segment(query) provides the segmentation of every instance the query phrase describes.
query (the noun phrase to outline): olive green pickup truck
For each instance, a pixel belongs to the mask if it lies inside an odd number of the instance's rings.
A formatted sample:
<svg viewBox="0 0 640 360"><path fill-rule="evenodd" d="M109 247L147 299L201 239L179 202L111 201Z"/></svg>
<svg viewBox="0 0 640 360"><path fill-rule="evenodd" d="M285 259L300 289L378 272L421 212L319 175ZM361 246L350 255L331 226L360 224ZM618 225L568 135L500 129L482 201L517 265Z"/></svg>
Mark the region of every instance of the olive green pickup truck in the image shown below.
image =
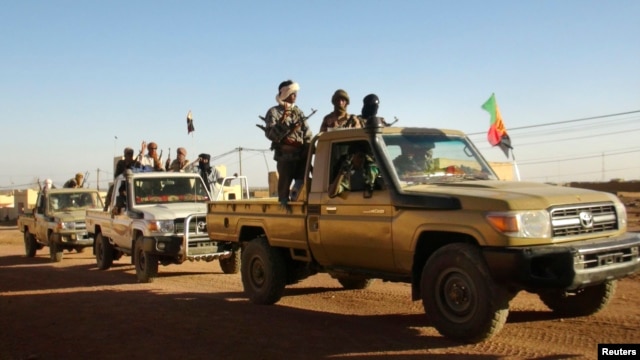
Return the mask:
<svg viewBox="0 0 640 360"><path fill-rule="evenodd" d="M298 199L282 207L275 198L263 199L215 201L208 202L207 219L208 234L212 240L238 242L242 245L241 274L245 294L255 304L274 304L283 296L285 287L319 272L328 273L348 289L365 289L373 279L411 283L412 300L421 300L430 322L442 335L465 342L481 342L497 334L506 322L510 300L520 291L534 292L558 316L583 316L593 314L604 308L614 295L616 281L640 269L640 239L636 233L627 233L627 216L623 205L613 194L531 182L501 181L469 139L459 131L437 129L381 127L371 120L365 129L352 129L320 133L312 141L307 162L307 178Z"/></svg>
<svg viewBox="0 0 640 360"><path fill-rule="evenodd" d="M52 189L39 191L36 206L30 212L19 216L17 222L18 228L24 234L25 252L27 257L34 257L39 249L48 246L51 261L58 262L62 260L64 250L82 252L85 248L93 245L94 238L88 234L85 221L86 211L90 209L100 208L104 205L97 190L78 188L65 188L61 189Z"/></svg>

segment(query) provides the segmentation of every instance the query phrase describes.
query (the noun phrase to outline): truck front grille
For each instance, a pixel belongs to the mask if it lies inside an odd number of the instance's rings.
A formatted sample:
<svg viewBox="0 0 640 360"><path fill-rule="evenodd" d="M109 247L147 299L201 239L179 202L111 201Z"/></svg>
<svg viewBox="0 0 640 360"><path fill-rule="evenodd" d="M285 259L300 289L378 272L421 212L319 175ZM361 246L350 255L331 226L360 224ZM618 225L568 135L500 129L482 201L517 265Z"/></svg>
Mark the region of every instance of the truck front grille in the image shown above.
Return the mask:
<svg viewBox="0 0 640 360"><path fill-rule="evenodd" d="M552 208L550 212L552 224L553 237L566 237L584 234L597 233L618 230L618 221L615 206L611 203L602 203L600 204L591 204L576 206L567 206Z"/></svg>
<svg viewBox="0 0 640 360"><path fill-rule="evenodd" d="M200 235L207 234L206 220L206 216L194 216L189 223L189 227L188 232L191 235ZM185 219L175 219L175 232L178 234L184 234L185 230Z"/></svg>
<svg viewBox="0 0 640 360"><path fill-rule="evenodd" d="M576 254L574 261L576 267L582 269L590 269L605 266L607 266L634 261L638 256L638 248L635 247L627 248L615 249L591 253L580 253Z"/></svg>

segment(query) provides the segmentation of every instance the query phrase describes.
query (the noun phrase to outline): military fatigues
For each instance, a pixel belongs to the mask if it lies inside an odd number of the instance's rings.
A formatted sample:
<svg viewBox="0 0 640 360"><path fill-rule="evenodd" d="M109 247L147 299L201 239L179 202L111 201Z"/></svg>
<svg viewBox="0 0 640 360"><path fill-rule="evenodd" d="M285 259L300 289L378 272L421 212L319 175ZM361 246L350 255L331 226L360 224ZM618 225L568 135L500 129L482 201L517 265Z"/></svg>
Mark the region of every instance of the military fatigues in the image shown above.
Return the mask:
<svg viewBox="0 0 640 360"><path fill-rule="evenodd" d="M400 155L392 161L399 175L402 176L406 174L422 174L432 172L436 169L435 168L430 149L424 156L419 156Z"/></svg>
<svg viewBox="0 0 640 360"><path fill-rule="evenodd" d="M277 163L277 169L279 177L278 184L278 197L280 202L285 204L289 201L290 187L293 180L303 181L305 175L304 172L307 153L312 134L303 112L296 106L285 103L286 107L280 104L269 109L265 117L266 128L265 133L266 137L272 141L272 148L274 151L274 159Z"/></svg>
<svg viewBox="0 0 640 360"><path fill-rule="evenodd" d="M360 191L371 192L374 190L376 179L380 173L379 169L371 155L364 155L364 162L360 168L354 168L352 158L355 155L351 155L343 160L340 171L330 189L329 197L334 197L345 191Z"/></svg>
<svg viewBox="0 0 640 360"><path fill-rule="evenodd" d="M335 129L356 128L360 128L364 127L362 119L355 115L351 114L352 115L345 114L342 116L338 115L336 112L332 112L324 117L323 121L321 125L320 130L322 132L330 131Z"/></svg>

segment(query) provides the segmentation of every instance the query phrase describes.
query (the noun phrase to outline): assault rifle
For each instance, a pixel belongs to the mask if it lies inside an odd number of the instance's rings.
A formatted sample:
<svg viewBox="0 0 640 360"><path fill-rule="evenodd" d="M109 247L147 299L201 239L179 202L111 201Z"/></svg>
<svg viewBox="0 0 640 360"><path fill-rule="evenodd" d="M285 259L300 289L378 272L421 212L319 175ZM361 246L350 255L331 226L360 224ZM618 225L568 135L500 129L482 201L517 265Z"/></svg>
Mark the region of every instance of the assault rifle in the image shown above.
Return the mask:
<svg viewBox="0 0 640 360"><path fill-rule="evenodd" d="M400 120L396 117L394 117L394 121L390 123L386 123L385 121L385 126L388 127L392 126Z"/></svg>
<svg viewBox="0 0 640 360"><path fill-rule="evenodd" d="M303 122L307 120L317 112L317 110L312 108L312 112L307 116L289 125L287 125L281 122L277 122L273 127L274 137L277 139L272 141L275 143L279 143L296 129L301 126ZM257 124L255 125L265 132L265 136L268 137L267 130L267 121L265 117L259 115L259 118L266 124L264 125Z"/></svg>

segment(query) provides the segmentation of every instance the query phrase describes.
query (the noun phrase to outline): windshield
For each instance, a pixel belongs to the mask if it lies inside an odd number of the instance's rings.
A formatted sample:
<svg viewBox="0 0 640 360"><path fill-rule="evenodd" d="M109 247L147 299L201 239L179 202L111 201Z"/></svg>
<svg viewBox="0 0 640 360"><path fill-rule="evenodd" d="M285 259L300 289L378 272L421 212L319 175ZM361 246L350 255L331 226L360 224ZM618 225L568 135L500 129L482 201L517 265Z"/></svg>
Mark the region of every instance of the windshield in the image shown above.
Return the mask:
<svg viewBox="0 0 640 360"><path fill-rule="evenodd" d="M153 178L139 178L134 180L135 201L135 205L176 203L185 202L204 202L209 201L209 195L200 177L155 177Z"/></svg>
<svg viewBox="0 0 640 360"><path fill-rule="evenodd" d="M78 193L71 193L51 194L49 197L49 210L52 212L81 210L92 209L99 209L103 208L103 203L98 193L92 192L80 192Z"/></svg>
<svg viewBox="0 0 640 360"><path fill-rule="evenodd" d="M390 161L401 186L410 186L416 184L437 183L466 180L473 180L498 179L495 174L473 145L465 137L440 134L391 134L382 136L384 144L385 154Z"/></svg>

